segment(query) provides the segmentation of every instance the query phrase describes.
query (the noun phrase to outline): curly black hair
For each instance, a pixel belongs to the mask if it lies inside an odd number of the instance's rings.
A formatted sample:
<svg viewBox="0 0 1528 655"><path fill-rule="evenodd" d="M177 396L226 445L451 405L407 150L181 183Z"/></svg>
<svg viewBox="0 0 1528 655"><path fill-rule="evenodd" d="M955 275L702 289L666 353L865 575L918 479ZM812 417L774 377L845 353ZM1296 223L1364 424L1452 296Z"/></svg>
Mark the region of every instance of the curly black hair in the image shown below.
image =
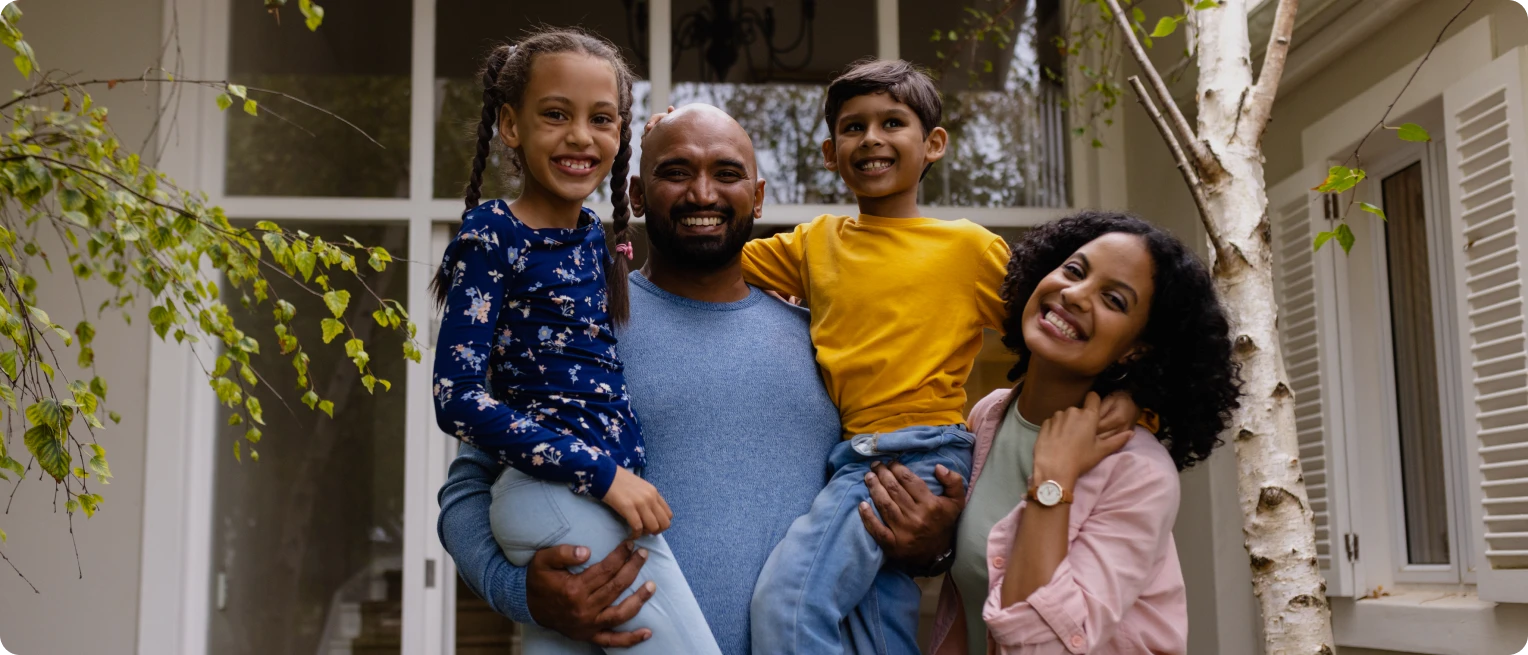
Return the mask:
<svg viewBox="0 0 1528 655"><path fill-rule="evenodd" d="M1221 442L1218 435L1225 429L1241 395L1239 366L1232 361L1232 342L1228 321L1205 264L1176 237L1132 215L1112 212L1086 211L1029 230L1015 245L1001 293L1009 316L1005 319L1003 344L1021 358L1008 376L1015 381L1028 369L1031 353L1025 342L1021 326L1024 308L1042 279L1059 267L1081 247L1106 234L1117 232L1138 235L1146 244L1154 264L1154 295L1141 341L1147 346L1139 356L1126 364L1115 364L1098 376L1094 388L1102 396L1119 389L1129 392L1140 407L1152 409L1162 419L1158 436L1181 471L1206 458Z"/></svg>

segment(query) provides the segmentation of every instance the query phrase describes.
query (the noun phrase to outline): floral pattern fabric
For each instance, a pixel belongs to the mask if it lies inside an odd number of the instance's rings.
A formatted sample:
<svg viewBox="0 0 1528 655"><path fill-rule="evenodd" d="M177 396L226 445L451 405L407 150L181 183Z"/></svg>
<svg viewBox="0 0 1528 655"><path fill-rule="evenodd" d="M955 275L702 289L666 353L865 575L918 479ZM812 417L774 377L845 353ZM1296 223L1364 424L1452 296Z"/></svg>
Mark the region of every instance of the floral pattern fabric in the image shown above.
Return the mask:
<svg viewBox="0 0 1528 655"><path fill-rule="evenodd" d="M458 235L447 248L443 262L450 284L435 355L433 390L438 424L444 431L495 456L496 460L540 479L568 483L574 492L603 498L619 467L638 468L645 466L644 447L636 417L632 411L610 321L605 274L610 262L603 231L594 213L585 208L580 227L573 229L531 229L514 217L503 200L493 200L465 213Z"/></svg>

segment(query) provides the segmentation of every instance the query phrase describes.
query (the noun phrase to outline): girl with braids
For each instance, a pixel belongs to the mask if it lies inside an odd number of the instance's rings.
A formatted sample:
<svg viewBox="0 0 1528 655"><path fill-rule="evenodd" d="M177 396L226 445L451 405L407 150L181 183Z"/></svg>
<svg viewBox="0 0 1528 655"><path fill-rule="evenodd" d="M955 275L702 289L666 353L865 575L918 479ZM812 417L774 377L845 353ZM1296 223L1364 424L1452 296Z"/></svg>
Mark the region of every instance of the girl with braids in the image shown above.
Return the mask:
<svg viewBox="0 0 1528 655"><path fill-rule="evenodd" d="M1228 322L1205 265L1175 237L1137 218L1118 213L1086 212L1031 229L1015 246L1001 292L1006 308L1004 343L1020 358L1009 377L1018 381L1016 388L994 392L974 407L969 422L977 438L968 500L955 532L955 560L941 594L932 651L938 655L1024 655L1185 653L1188 624L1185 588L1172 533L1180 495L1178 472L1209 456L1241 393ZM1143 428L1098 434L1099 394L1123 391L1161 416L1156 435Z"/></svg>
<svg viewBox="0 0 1528 655"><path fill-rule="evenodd" d="M432 285L444 312L436 349L433 390L440 429L493 455L505 469L493 486L490 517L495 538L511 563L524 567L538 549L565 542L587 547L596 563L631 537L647 560L629 594L645 584L654 595L623 631L650 629L652 637L630 651L636 653L720 653L707 624L663 537L673 514L656 489L637 474L645 465L643 439L630 402L611 327L627 318L628 220L627 188L633 75L610 42L581 31L545 30L492 51L482 71L483 108L462 223ZM522 194L512 202L493 200L479 204L481 183L490 151L501 147L511 173L523 174ZM600 652L545 628L527 624L522 642L528 655ZM584 202L609 174L617 253L608 252L603 225Z"/></svg>

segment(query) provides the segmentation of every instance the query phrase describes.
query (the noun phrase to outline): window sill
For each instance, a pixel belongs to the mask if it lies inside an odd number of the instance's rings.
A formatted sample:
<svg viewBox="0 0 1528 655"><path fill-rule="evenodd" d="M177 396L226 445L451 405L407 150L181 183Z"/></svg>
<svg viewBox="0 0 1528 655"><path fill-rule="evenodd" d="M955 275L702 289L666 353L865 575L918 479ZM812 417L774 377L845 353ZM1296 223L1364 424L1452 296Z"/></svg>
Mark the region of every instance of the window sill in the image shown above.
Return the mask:
<svg viewBox="0 0 1528 655"><path fill-rule="evenodd" d="M1331 598L1334 635L1339 647L1354 647L1436 655L1509 655L1523 649L1528 637L1528 604L1502 604L1481 600L1472 589L1468 591L1405 591L1375 599L1357 600L1342 598Z"/></svg>

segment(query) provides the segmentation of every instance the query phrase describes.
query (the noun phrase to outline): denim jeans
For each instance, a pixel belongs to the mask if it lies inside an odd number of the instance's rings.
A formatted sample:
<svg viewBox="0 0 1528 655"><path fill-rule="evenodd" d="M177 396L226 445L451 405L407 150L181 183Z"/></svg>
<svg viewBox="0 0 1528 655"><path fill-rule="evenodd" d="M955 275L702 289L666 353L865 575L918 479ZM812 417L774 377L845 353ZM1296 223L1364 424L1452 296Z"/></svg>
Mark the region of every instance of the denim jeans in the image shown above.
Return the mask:
<svg viewBox="0 0 1528 655"><path fill-rule="evenodd" d="M493 485L490 518L494 536L507 558L516 566L526 566L537 550L561 544L581 545L590 549L588 564L571 569L575 574L602 560L630 535L628 525L598 499L574 494L566 484L541 481L513 468L507 468ZM658 534L637 539L636 546L648 549L648 558L631 587L623 592L617 603L650 580L656 583L655 593L634 619L616 628L619 632L650 628L653 636L635 647L610 650L637 655L670 655L674 654L721 655L706 621L666 541ZM605 651L591 644L571 640L556 632L536 625L524 625L522 633L523 655L601 654Z"/></svg>
<svg viewBox="0 0 1528 655"><path fill-rule="evenodd" d="M751 627L753 655L866 653L848 639L854 631L841 632L841 624L858 604L880 649L872 652L897 655L918 652L916 639L920 593L910 576L894 569L882 569L884 554L863 526L856 507L870 498L864 479L874 463L900 461L925 482L935 494L943 491L933 472L939 464L968 479L975 437L962 425L912 427L888 433L858 435L836 446L829 457L830 482L814 501L809 513L797 519L766 561L755 588L751 609Z"/></svg>

